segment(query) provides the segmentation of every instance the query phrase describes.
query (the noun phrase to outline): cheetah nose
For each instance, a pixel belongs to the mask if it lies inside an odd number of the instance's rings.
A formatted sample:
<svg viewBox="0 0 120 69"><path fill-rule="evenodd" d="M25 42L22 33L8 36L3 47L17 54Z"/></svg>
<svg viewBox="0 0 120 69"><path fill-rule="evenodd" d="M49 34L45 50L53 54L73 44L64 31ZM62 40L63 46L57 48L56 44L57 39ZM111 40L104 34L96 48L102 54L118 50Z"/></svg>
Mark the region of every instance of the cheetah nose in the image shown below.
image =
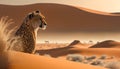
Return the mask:
<svg viewBox="0 0 120 69"><path fill-rule="evenodd" d="M45 22L44 25L47 25Z"/></svg>

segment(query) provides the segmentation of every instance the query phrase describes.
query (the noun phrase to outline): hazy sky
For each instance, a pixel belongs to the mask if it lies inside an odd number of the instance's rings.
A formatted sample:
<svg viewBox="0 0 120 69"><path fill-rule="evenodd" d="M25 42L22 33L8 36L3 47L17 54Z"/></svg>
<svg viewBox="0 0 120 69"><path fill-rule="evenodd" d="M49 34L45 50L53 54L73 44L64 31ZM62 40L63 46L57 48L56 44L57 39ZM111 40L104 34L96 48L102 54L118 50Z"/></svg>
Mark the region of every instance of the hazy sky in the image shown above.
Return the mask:
<svg viewBox="0 0 120 69"><path fill-rule="evenodd" d="M67 4L71 5L84 7L97 10L101 11L110 12L120 12L120 0L0 0L1 5L2 4L6 4L19 5L36 3L54 3Z"/></svg>
<svg viewBox="0 0 120 69"><path fill-rule="evenodd" d="M67 43L68 41L68 43L73 41L74 40L80 40L82 42L89 42L91 40L95 43L99 41L101 42L102 41L107 40L111 40L120 41L120 35L119 37L120 33L84 33L80 32L78 33L52 33L46 34L40 33L40 36L38 38L37 43L44 43L45 40L46 42L46 40L51 42L52 43L57 43L55 42L63 43Z"/></svg>

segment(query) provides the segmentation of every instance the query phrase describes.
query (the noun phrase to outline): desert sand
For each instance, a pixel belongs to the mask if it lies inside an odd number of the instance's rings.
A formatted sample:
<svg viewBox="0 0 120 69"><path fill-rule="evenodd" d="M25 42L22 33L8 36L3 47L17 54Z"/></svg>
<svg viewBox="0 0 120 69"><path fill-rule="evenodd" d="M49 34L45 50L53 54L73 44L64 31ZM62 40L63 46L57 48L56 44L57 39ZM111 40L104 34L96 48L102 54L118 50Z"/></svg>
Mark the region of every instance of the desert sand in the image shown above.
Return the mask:
<svg viewBox="0 0 120 69"><path fill-rule="evenodd" d="M67 55L72 54L78 54L88 56L94 55L99 56L104 54L108 56L114 56L119 59L120 55L119 56L120 49L112 48L89 48L85 47L87 48L76 47L76 45L70 46L68 44L68 46L52 49L38 50L38 53L41 55L30 54L19 52L12 51L8 51L9 65L9 69L81 69L79 68L88 69L106 69L104 68L99 66L95 66L87 64L85 64L77 62L69 61L65 59ZM46 54L50 55L49 57L44 55ZM79 46L82 46L78 44L76 44Z"/></svg>
<svg viewBox="0 0 120 69"><path fill-rule="evenodd" d="M58 47L51 49L48 48L47 50L47 47L49 47L49 44L46 48L46 49L41 50L43 49L41 49L36 51L37 55L39 54L40 55L51 57L56 58L60 60L67 60L67 57L70 55L74 54L78 55L82 55L82 57L86 57L95 56L96 58L94 60L90 61L82 60L85 61L80 63L85 63L86 65L90 64L89 65L93 62L95 61L96 62L98 61L103 62L103 65L106 65L110 63L114 63L111 65L110 66L114 65L113 66L117 63L119 63L120 59L120 55L119 54L120 51L119 46L120 46L119 44L118 46L119 42L111 40L107 40L102 42L100 42L103 43L104 42L104 44L102 44L103 46L101 47L101 44L99 45L98 43L97 47L92 47L93 46L95 45L91 45L91 46L91 48L89 44L87 45L88 44L83 44L78 41L75 41L74 43L74 41L67 46L63 47L65 46L61 47ZM105 56L105 59L100 59L101 56ZM111 48L111 44L113 44L112 46ZM76 63L78 63L77 61ZM118 67L117 69L119 69ZM106 47L107 46L109 47Z"/></svg>
<svg viewBox="0 0 120 69"><path fill-rule="evenodd" d="M52 46L53 44L47 44L46 48L44 49L45 48L35 51L39 54L34 55L36 54L29 54L18 52L13 51L9 51L9 57L10 65L10 69L27 69L25 68L30 69L40 69L38 68L43 69L68 69L66 68L73 69L77 69L81 68L86 69L104 69L103 67L90 65L91 64L85 64L77 62L70 61L66 60L67 55L72 54L78 54L86 56L90 56L95 55L98 57L102 55L107 55L108 59L104 60L107 61L118 61L120 57L119 53L120 51L120 49L118 48L103 48L105 47L101 48L89 48L89 46L85 46L83 49L83 45L85 44L82 44L79 42L75 44L74 45L74 41L71 43L67 45L69 46L65 46L65 45L62 47L56 45L57 47L54 48ZM114 56L115 58L116 59L112 59L109 57ZM107 44L109 45L106 41L105 45ZM48 64L47 66L45 65ZM55 47L55 43L54 45ZM51 47L53 48L49 48ZM39 44L38 45L39 47Z"/></svg>
<svg viewBox="0 0 120 69"><path fill-rule="evenodd" d="M80 68L85 69L106 69L104 68L95 66L87 65L79 63L69 61L65 60L61 60L49 57L40 56L36 55L27 54L18 52L10 51L9 52L9 57L10 65L10 69L82 69Z"/></svg>
<svg viewBox="0 0 120 69"><path fill-rule="evenodd" d="M99 66L95 66L87 64L85 64L77 62L70 61L66 60L66 56L69 54L77 54L90 56L93 55L99 56L104 54L108 56L114 56L119 59L120 55L119 56L120 49L112 48L86 48L88 47L84 48L76 47L76 45L70 46L68 44L68 46L57 48L51 49L39 50L36 52L40 54L39 55L37 54L30 54L19 52L12 51L8 51L9 65L8 63L9 69L81 69L79 68L86 69L106 69L104 68ZM46 54L50 55L49 57L44 55ZM77 44L80 46L82 45Z"/></svg>

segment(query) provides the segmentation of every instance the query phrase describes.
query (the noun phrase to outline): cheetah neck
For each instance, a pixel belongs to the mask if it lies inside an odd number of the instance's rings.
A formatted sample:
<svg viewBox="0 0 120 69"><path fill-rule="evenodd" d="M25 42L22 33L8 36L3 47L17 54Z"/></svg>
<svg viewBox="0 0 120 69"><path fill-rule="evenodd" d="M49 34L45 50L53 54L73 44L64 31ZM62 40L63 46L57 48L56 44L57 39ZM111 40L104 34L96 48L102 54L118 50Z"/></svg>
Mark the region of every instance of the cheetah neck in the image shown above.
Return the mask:
<svg viewBox="0 0 120 69"><path fill-rule="evenodd" d="M37 41L37 33L39 29L39 27L34 30L35 32L35 36Z"/></svg>

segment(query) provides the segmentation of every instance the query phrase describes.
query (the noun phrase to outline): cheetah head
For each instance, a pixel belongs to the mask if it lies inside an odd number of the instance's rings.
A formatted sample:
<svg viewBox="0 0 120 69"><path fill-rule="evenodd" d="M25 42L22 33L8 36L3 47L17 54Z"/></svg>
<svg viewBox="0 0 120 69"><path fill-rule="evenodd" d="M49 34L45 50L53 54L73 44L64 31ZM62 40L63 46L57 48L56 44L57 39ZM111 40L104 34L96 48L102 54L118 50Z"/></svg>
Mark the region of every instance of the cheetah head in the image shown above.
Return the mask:
<svg viewBox="0 0 120 69"><path fill-rule="evenodd" d="M45 20L45 18L41 13L40 11L35 11L33 12L28 14L27 18L28 24L29 22L31 26L32 25L34 28L35 29L39 29L39 28L43 30L45 30L47 26L47 24Z"/></svg>

